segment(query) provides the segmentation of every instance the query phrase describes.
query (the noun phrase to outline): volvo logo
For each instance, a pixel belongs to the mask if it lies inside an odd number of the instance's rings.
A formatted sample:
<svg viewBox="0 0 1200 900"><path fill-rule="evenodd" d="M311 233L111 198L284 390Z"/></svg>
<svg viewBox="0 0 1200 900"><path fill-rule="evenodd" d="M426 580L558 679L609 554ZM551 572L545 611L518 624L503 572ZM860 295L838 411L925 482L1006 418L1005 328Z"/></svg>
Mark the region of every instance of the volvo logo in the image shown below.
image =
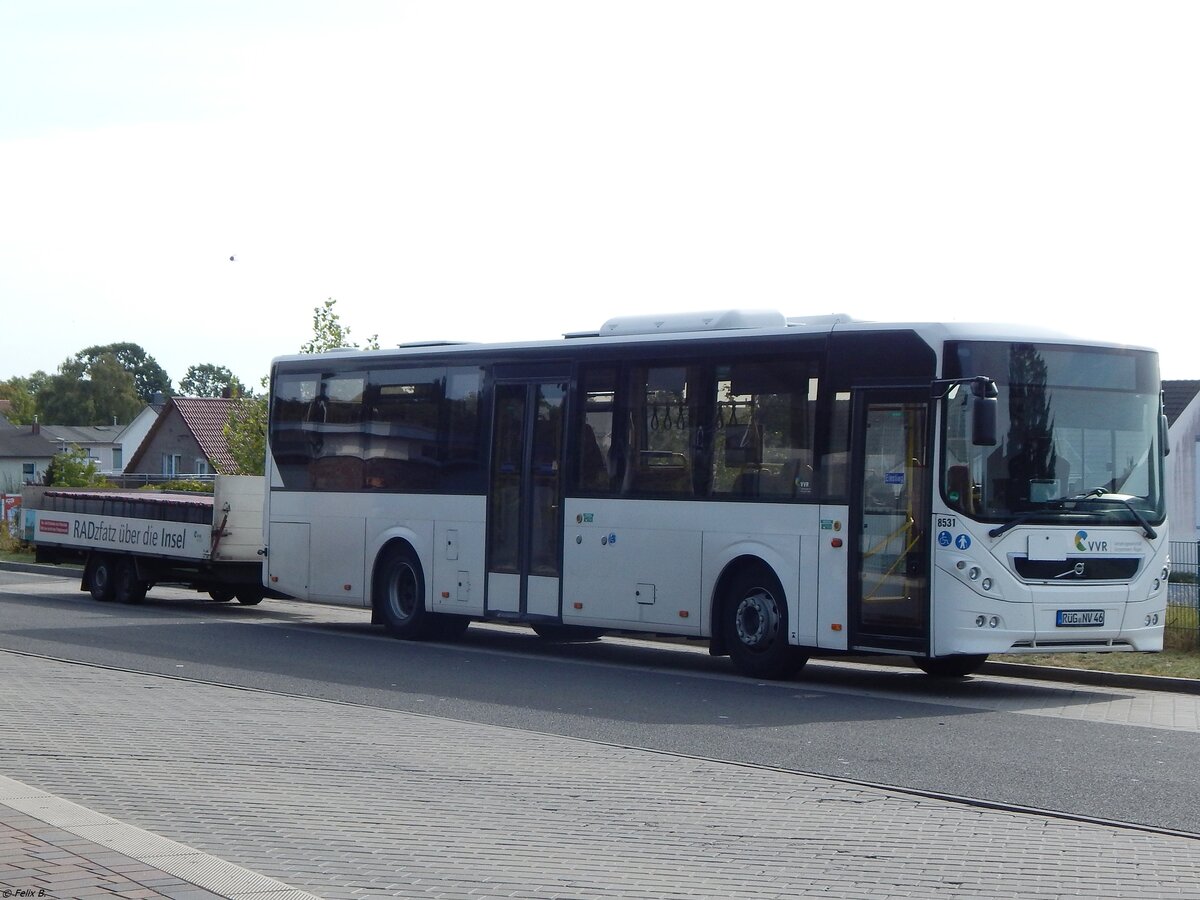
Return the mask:
<svg viewBox="0 0 1200 900"><path fill-rule="evenodd" d="M1072 577L1080 578L1084 577L1086 569L1086 563L1081 561L1074 564L1073 568L1054 577L1059 578Z"/></svg>

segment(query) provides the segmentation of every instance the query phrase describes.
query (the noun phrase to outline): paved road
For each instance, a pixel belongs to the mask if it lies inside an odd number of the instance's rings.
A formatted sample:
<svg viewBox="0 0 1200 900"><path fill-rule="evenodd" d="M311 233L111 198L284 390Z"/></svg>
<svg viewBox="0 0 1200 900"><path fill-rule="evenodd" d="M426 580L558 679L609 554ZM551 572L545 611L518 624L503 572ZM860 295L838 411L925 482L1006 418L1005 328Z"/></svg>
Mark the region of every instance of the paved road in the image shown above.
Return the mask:
<svg viewBox="0 0 1200 900"><path fill-rule="evenodd" d="M731 764L501 727L81 666L2 652L0 656L0 694L8 738L0 754L0 769L18 782L319 897L754 897L1200 897L1200 840L971 806L761 767ZM285 888L233 890L226 883L222 894L283 896ZM194 882L213 887L199 867L187 873ZM12 789L0 802L16 803Z"/></svg>
<svg viewBox="0 0 1200 900"><path fill-rule="evenodd" d="M145 896L328 897L903 897L1200 897L1200 839L961 803L751 763L733 762L447 716L436 692L421 694L432 714L146 675L0 651L0 704L4 738L0 750L0 812L48 823L55 835L70 834L87 860L104 853L148 883ZM1133 736L1150 747L1177 734L1195 742L1197 698L1098 688L1069 689L978 679L975 686L1000 688L943 698L938 720L952 723L985 710L1016 722L1074 723ZM897 698L868 673L831 685L779 687L692 673L693 665L660 665L675 682L701 682L709 692L764 690L768 707L790 690L793 705L849 706L861 692L896 707ZM456 654L463 666L512 658L503 641ZM587 675L632 668L619 660L568 664ZM793 726L758 721L729 731L787 731ZM0 887L13 872L0 828ZM268 644L266 631L298 637L291 624L253 630ZM632 667L642 680L664 678L660 670ZM337 623L324 622L312 634L336 637ZM18 607L0 596L0 623ZM180 616L179 609L148 609L138 614ZM98 619L92 628L124 628L116 620ZM5 627L13 639L48 639ZM342 613L302 606L319 619ZM9 839L34 831L9 826ZM983 750L966 765L987 765Z"/></svg>
<svg viewBox="0 0 1200 900"><path fill-rule="evenodd" d="M472 626L464 640L452 645L398 643L369 625L362 610L268 601L257 608L199 602L194 594L163 589L142 607L95 603L67 582L29 578L4 588L0 572L0 647L198 679L729 761L778 767L1200 833L1200 806L1193 801L1194 773L1200 770L1200 741L1196 741L1196 696L984 678L949 684L932 682L913 669L814 663L797 682L761 683L733 674L729 663L693 646L669 648L620 639L567 647L548 645L526 629Z"/></svg>

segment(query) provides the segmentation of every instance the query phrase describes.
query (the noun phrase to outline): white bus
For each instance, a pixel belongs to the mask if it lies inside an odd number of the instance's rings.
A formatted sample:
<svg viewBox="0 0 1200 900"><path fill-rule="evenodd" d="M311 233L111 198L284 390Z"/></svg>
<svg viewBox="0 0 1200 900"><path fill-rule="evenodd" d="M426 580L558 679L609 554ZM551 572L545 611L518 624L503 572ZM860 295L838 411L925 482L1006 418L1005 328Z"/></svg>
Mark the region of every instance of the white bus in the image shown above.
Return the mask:
<svg viewBox="0 0 1200 900"><path fill-rule="evenodd" d="M754 677L787 677L813 655L908 655L930 675L958 677L976 670L989 654L1162 649L1168 570L1162 458L1166 446L1157 358L1154 351L1075 340L1034 329L956 324L876 324L835 316L796 321L774 312L733 312L612 319L597 332L537 343L445 343L278 358L272 366L268 467L266 587L297 598L361 606L399 638L453 638L474 619L525 623L545 638L591 638L610 631L657 633L698 639Z"/></svg>

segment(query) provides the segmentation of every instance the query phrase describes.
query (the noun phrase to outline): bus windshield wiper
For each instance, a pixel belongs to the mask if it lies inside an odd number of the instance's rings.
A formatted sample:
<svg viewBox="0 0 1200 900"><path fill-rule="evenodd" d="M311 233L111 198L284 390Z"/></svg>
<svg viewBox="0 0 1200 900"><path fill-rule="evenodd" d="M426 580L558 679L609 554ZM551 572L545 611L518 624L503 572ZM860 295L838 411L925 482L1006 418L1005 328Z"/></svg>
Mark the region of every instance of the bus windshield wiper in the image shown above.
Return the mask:
<svg viewBox="0 0 1200 900"><path fill-rule="evenodd" d="M1071 498L1073 500L1098 500L1122 504L1131 514L1138 524L1143 529L1145 536L1149 539L1154 539L1158 536L1156 531L1142 513L1134 505L1132 496L1124 494L1113 493L1102 487L1097 487Z"/></svg>

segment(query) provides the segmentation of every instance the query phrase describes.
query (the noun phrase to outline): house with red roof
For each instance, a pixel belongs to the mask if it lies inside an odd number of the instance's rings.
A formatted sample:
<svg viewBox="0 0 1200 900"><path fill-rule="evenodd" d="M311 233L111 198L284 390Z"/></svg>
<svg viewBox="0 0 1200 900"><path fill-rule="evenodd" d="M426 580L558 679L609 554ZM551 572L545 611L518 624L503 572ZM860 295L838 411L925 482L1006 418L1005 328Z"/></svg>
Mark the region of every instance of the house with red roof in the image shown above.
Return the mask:
<svg viewBox="0 0 1200 900"><path fill-rule="evenodd" d="M170 478L211 475L236 472L237 467L230 452L224 429L235 401L228 398L190 397L171 397L167 402L125 467L125 473Z"/></svg>

